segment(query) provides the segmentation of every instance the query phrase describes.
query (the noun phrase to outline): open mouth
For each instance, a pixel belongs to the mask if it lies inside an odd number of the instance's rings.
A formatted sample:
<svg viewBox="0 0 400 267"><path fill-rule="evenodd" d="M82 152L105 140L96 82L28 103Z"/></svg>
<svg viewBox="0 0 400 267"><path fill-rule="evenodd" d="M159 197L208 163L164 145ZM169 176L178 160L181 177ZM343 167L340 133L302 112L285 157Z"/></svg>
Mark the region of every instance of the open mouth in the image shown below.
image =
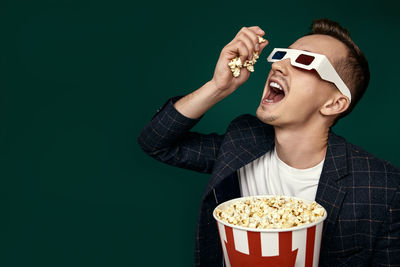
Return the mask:
<svg viewBox="0 0 400 267"><path fill-rule="evenodd" d="M276 82L272 81L271 81L268 86L269 89L265 96L263 101L264 101L267 103L275 103L279 102L285 97L285 93L281 85Z"/></svg>

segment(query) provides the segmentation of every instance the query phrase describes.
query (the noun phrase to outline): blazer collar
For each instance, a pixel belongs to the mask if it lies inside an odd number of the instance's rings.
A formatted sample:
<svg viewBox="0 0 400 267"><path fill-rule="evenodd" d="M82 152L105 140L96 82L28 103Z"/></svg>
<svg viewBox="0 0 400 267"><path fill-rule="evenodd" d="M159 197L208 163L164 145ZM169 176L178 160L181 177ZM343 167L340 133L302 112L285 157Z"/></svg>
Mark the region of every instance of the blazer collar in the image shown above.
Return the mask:
<svg viewBox="0 0 400 267"><path fill-rule="evenodd" d="M347 154L347 149L346 140L342 137L335 134L330 129L328 136L328 143L325 160L323 168L323 173L330 173L329 177L336 181L344 177L348 173Z"/></svg>
<svg viewBox="0 0 400 267"><path fill-rule="evenodd" d="M335 223L344 199L346 193L340 186L340 179L344 178L349 173L347 161L347 148L345 139L336 135L330 130L328 138L328 145L325 159L317 190L316 198L315 200L325 208L327 212L327 218L325 222L324 221L323 235L327 237L331 236L330 232L335 228ZM326 242L327 238L325 238L323 242Z"/></svg>
<svg viewBox="0 0 400 267"><path fill-rule="evenodd" d="M204 198L210 193L227 177L234 177L235 175L232 176L237 170L258 158L265 154L274 147L274 141L275 135L272 126L258 121L259 125L257 125L257 134L251 134L252 138L249 142L243 140L248 140L247 136L243 136L241 141L233 141L239 139L231 138L228 134L226 142L229 147L221 146L222 153L218 158L217 163L212 174L212 178L210 179L203 195ZM255 126L251 130L256 131Z"/></svg>

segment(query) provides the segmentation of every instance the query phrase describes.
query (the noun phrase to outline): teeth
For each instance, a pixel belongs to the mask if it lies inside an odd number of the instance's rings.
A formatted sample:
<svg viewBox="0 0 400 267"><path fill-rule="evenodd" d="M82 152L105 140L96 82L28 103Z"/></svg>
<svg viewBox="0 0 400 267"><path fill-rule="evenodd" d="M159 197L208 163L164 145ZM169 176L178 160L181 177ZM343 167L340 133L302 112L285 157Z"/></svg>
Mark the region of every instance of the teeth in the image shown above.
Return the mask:
<svg viewBox="0 0 400 267"><path fill-rule="evenodd" d="M265 98L266 102L271 103L274 101L272 100L266 99Z"/></svg>
<svg viewBox="0 0 400 267"><path fill-rule="evenodd" d="M279 84L275 82L271 82L270 85L270 86L278 89L283 91L283 90Z"/></svg>

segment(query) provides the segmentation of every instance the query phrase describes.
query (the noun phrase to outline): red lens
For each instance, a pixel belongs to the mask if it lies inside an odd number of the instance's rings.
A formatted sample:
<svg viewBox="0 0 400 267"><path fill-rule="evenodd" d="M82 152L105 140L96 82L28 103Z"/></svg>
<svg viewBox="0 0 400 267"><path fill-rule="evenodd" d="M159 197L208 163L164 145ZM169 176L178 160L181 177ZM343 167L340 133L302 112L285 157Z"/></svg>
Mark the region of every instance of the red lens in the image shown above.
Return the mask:
<svg viewBox="0 0 400 267"><path fill-rule="evenodd" d="M315 58L315 57L308 55L303 54L299 55L295 61L295 62L305 65L310 65L313 61Z"/></svg>

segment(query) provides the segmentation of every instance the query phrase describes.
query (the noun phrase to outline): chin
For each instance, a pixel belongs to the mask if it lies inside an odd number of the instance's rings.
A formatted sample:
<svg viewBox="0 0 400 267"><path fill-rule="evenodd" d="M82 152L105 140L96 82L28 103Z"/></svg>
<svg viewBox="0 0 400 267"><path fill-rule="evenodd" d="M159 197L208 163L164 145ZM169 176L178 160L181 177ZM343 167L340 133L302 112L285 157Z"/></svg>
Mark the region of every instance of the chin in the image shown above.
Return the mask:
<svg viewBox="0 0 400 267"><path fill-rule="evenodd" d="M269 113L263 110L261 106L259 106L256 112L256 115L259 120L267 124L274 125L278 122L278 116Z"/></svg>

